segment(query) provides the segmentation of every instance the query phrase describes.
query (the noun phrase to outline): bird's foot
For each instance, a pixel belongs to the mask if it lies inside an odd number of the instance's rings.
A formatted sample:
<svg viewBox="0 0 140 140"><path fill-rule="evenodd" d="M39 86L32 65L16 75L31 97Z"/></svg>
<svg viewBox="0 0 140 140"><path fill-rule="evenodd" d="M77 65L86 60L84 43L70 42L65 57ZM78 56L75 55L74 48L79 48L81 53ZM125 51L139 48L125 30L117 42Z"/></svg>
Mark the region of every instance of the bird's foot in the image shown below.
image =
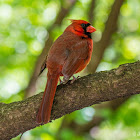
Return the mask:
<svg viewBox="0 0 140 140"><path fill-rule="evenodd" d="M75 80L77 80L80 76L77 77L77 79L74 75L73 78L70 83L73 84Z"/></svg>
<svg viewBox="0 0 140 140"><path fill-rule="evenodd" d="M66 76L64 76L62 81L61 79L62 84L65 84L69 81L70 77Z"/></svg>

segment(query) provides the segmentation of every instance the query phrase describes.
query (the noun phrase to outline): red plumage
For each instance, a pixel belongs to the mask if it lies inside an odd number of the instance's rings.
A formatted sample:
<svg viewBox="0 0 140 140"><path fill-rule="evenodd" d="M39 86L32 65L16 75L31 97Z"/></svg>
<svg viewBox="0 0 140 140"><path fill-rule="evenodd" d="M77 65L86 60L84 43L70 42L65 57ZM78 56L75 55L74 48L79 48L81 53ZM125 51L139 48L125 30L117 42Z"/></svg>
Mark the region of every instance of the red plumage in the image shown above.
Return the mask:
<svg viewBox="0 0 140 140"><path fill-rule="evenodd" d="M93 46L93 42L91 38L91 33L97 30L86 21L82 20L71 20L72 24L67 27L62 35L57 38L56 40L53 44L48 54L47 58L46 63L48 70L47 79L48 77L47 82L43 97L39 111L37 115L37 122L40 123L48 123L50 119L51 111L54 97L57 86L58 80L60 76L64 76L63 81L63 82L67 82L73 74L79 72L85 68L89 62L91 58Z"/></svg>

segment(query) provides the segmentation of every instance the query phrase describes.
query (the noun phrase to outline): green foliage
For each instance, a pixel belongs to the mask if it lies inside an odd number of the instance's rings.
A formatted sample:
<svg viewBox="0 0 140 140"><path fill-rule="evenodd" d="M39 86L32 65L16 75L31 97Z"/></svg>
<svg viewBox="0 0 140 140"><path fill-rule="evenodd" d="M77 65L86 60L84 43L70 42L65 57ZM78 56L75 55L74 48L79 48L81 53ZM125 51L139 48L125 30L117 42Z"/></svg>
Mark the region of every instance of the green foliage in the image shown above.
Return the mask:
<svg viewBox="0 0 140 140"><path fill-rule="evenodd" d="M48 29L53 24L62 5L66 5L65 1L59 0L39 0L41 1L33 0L1 0L0 3L0 101L7 103L22 100L24 96L24 91L28 84L33 72L36 60L42 51L46 40L49 36ZM108 119L99 126L92 128L90 132L86 132L79 136L73 129L71 125L63 129L63 118L56 120L49 124L39 127L27 132L23 136L24 139L33 140L53 140L57 139L66 140L76 139L79 140L89 139L106 140L111 140L116 137L119 140L125 139L130 140L136 140L140 138L140 113L139 109L140 103L140 96L134 96L123 105L113 114L109 109L103 110L98 114ZM118 28L116 33L112 35L112 42L106 50L103 58L97 70L108 70L116 67L121 64L126 63L133 62L140 59L140 19L140 13L139 15L140 7L139 0L127 0L121 8L121 12L118 23ZM112 0L98 0L96 3L96 7L94 11L94 21L93 25L97 28L97 32L93 35L95 42L98 42L102 35L108 15L114 1ZM88 20L88 14L91 0L78 0L75 6L71 10L67 17L62 21L62 26L54 28L50 35L55 40L64 30L69 23L68 18L77 19L83 19ZM77 125L85 125L94 117L94 109L90 107L73 113L71 115L67 115L66 123L74 122ZM44 75L43 80L43 86L45 84L46 79ZM43 91L43 87L41 83L41 88L36 91ZM19 137L12 139L15 140L19 139Z"/></svg>

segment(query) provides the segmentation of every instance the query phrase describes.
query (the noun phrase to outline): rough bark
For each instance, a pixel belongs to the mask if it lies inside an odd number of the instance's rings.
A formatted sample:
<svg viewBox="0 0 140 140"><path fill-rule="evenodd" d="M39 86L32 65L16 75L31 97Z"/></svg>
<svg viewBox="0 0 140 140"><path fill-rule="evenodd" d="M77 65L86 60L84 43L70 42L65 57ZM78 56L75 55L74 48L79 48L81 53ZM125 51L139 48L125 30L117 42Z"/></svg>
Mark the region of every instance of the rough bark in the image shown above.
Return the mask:
<svg viewBox="0 0 140 140"><path fill-rule="evenodd" d="M131 95L138 94L140 93L140 61L137 62L128 64L121 65L119 68L108 71L99 72L97 73L80 78L72 84L67 83L66 85L61 85L57 87L57 90L54 102L52 111L51 120L54 120L64 115L91 105L103 102L108 101L122 97L126 97ZM0 106L0 136L1 140L9 140L9 139L14 137L21 133L40 125L36 123L36 116L42 97L42 93L39 94L31 97L22 101L10 103L11 104L5 104L1 103Z"/></svg>

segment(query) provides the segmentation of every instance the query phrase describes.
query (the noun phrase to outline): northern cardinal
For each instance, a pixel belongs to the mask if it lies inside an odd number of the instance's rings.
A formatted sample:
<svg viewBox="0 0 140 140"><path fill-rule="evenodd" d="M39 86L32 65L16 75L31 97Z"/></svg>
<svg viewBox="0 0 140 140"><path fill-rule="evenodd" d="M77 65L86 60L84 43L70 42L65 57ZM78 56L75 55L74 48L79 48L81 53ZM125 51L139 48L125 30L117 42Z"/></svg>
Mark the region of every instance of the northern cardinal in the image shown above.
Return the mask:
<svg viewBox="0 0 140 140"><path fill-rule="evenodd" d="M61 36L59 36L53 44L49 52L46 60L41 70L41 73L47 66L48 70L47 77L47 82L42 101L36 119L37 123L42 123L44 124L49 122L50 120L51 111L54 98L57 86L58 81L60 76L64 76L63 78L63 82L66 83L70 78L74 74L81 71L82 70L86 67L90 60L92 55L93 46L93 42L91 38L91 33L97 30L86 21L82 20L71 20L72 23L67 27Z"/></svg>

